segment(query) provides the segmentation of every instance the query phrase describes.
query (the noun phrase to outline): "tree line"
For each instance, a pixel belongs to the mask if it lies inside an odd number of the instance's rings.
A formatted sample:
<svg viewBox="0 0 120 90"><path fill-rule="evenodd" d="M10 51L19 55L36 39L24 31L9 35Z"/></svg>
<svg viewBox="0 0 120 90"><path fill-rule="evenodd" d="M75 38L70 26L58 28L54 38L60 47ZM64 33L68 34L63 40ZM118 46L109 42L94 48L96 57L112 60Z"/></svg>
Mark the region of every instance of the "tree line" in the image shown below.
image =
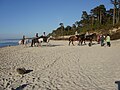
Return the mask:
<svg viewBox="0 0 120 90"><path fill-rule="evenodd" d="M102 5L96 6L96 7L90 10L89 14L88 15L87 11L82 11L82 13L81 20L76 21L72 26L69 26L69 25L65 27L64 24L65 23L61 23L58 25L60 25L57 29L52 31L52 33L48 34L56 37L59 36L71 35L75 34L75 30L76 31L79 33L83 33L87 31L87 30L91 31L102 32L106 32L110 29L114 27L116 27L120 26L120 0L110 0L110 3L113 4L114 7L108 10L107 11L104 5Z"/></svg>

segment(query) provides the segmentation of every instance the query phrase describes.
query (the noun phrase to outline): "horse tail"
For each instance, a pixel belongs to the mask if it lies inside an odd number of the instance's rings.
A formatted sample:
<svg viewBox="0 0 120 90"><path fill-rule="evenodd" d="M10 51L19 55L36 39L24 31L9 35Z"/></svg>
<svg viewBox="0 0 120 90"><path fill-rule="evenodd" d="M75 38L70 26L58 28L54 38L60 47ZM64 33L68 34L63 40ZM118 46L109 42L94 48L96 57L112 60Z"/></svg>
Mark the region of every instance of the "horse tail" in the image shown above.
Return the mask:
<svg viewBox="0 0 120 90"><path fill-rule="evenodd" d="M50 37L48 38L47 39L47 44L50 40Z"/></svg>

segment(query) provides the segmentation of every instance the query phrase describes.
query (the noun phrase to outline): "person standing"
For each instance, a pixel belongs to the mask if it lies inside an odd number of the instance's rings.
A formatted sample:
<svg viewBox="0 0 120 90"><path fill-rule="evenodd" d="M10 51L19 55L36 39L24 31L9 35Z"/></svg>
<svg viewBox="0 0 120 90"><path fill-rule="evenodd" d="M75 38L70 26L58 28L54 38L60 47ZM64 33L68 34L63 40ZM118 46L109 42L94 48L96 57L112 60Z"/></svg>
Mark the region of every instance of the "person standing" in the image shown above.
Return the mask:
<svg viewBox="0 0 120 90"><path fill-rule="evenodd" d="M107 46L111 47L109 46L111 46L110 39L110 35L108 33L106 38Z"/></svg>
<svg viewBox="0 0 120 90"><path fill-rule="evenodd" d="M104 46L104 39L105 39L103 35L102 34L100 40L101 42L101 46Z"/></svg>
<svg viewBox="0 0 120 90"><path fill-rule="evenodd" d="M97 41L99 45L100 43L100 35L98 33L97 37Z"/></svg>

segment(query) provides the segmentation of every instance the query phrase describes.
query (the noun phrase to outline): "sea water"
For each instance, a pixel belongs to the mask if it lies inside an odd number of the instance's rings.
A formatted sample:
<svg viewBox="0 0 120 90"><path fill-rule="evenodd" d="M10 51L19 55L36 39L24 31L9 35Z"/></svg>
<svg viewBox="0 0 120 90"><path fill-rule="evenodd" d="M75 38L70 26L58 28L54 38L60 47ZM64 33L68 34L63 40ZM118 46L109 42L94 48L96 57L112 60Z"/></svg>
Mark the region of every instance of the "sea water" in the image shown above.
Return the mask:
<svg viewBox="0 0 120 90"><path fill-rule="evenodd" d="M20 39L0 39L0 47L13 46L19 45L18 44L18 43Z"/></svg>

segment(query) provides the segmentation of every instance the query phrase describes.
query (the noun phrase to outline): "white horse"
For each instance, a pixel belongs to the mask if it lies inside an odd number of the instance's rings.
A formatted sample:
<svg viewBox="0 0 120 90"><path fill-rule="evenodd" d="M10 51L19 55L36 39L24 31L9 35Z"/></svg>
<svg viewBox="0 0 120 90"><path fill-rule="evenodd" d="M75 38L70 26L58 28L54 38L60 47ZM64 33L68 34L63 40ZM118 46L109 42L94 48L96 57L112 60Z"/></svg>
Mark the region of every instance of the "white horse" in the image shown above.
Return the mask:
<svg viewBox="0 0 120 90"><path fill-rule="evenodd" d="M46 47L47 46L51 44L49 42L52 37L51 36L47 38L40 38L38 39L40 47L41 45L42 47L42 43L47 43Z"/></svg>
<svg viewBox="0 0 120 90"><path fill-rule="evenodd" d="M29 40L27 39L24 40L24 45L27 45L29 42ZM18 43L19 45L23 45L23 44L22 40L19 40Z"/></svg>
<svg viewBox="0 0 120 90"><path fill-rule="evenodd" d="M19 39L18 44L21 45L23 44L21 39L20 41Z"/></svg>

